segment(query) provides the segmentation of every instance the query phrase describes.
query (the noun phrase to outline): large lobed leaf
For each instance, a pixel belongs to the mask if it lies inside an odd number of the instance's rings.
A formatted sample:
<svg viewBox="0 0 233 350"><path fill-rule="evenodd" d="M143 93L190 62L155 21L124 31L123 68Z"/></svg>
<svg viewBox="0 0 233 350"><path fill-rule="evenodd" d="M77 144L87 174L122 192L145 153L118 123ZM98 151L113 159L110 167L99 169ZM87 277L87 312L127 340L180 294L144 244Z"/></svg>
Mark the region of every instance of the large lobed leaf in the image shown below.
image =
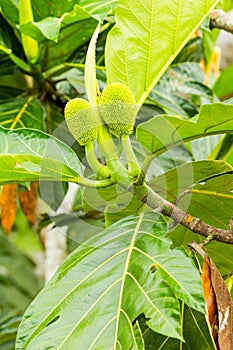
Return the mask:
<svg viewBox="0 0 233 350"><path fill-rule="evenodd" d="M202 106L198 118L194 117L189 120L184 120L178 117L163 115L155 117L139 125L137 129L137 139L147 150L156 155L158 155L164 152L168 149L198 138L211 135L227 133L233 133L233 121L232 117L233 111L233 104L215 103L212 104L207 104Z"/></svg>
<svg viewBox="0 0 233 350"><path fill-rule="evenodd" d="M29 129L23 129L11 130L0 128L0 184L15 182L36 181L50 180L57 181L70 181L77 182L79 176L82 172L82 166L76 154L67 146L55 138L37 130Z"/></svg>
<svg viewBox="0 0 233 350"><path fill-rule="evenodd" d="M180 311L179 299L200 312L205 313L199 274L189 256L182 250L170 250L170 240L165 238L166 232L166 224L163 218L158 214L150 213L125 218L91 239L87 241L74 252L59 269L53 278L33 302L27 311L19 330L16 349L38 350L43 348L58 349L124 349L135 348L143 342L138 326L132 327L132 323L140 314L144 314L147 319L147 325L158 333L182 340L182 318Z"/></svg>
<svg viewBox="0 0 233 350"><path fill-rule="evenodd" d="M108 82L120 81L128 85L131 89L137 102L141 106L151 90L191 36L206 17L211 9L219 2L215 0L199 0L195 1L195 7L193 2L184 2L180 0L171 1L165 0L141 0L137 1L131 0L119 0L116 10L116 24L108 35L106 46L106 57L105 57L108 80Z"/></svg>

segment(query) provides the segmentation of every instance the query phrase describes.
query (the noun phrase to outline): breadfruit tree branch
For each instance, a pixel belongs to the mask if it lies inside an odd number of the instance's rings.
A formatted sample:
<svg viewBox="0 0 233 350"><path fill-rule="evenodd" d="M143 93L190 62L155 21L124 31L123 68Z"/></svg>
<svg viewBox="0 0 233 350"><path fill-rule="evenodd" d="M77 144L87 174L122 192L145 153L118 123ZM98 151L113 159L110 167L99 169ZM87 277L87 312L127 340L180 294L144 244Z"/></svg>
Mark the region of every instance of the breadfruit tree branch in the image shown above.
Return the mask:
<svg viewBox="0 0 233 350"><path fill-rule="evenodd" d="M156 193L149 187L149 186L146 185L142 186L145 189L143 191L141 190L135 193L142 201L157 212L160 212L166 216L170 217L176 222L191 230L193 232L201 235L205 237L212 236L212 239L218 241L223 242L229 244L233 244L233 233L232 229L227 230L212 226L204 222L199 218L193 216L179 208L174 204L166 200Z"/></svg>
<svg viewBox="0 0 233 350"><path fill-rule="evenodd" d="M221 10L213 10L210 14L210 23L209 25L211 29L215 28L222 29L233 34L233 13L231 12L229 12L227 13Z"/></svg>

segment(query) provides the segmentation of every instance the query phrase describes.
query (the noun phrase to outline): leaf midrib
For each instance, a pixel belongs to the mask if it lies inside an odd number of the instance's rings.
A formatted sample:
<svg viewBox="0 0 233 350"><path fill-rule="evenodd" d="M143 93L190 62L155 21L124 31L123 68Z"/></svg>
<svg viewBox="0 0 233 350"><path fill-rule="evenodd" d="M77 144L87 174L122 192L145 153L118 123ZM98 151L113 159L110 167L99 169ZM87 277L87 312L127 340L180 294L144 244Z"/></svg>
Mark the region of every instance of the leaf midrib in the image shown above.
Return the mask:
<svg viewBox="0 0 233 350"><path fill-rule="evenodd" d="M117 315L117 319L115 333L114 346L114 350L116 350L116 346L118 338L119 321L120 317L121 307L123 297L124 287L128 270L130 259L134 246L135 240L138 234L144 215L144 213L141 213L139 217L139 219L131 239L131 241L129 246L127 258L125 264L122 281L120 293L118 307Z"/></svg>
<svg viewBox="0 0 233 350"><path fill-rule="evenodd" d="M49 321L54 312L56 312L65 300L72 294L73 294L78 287L97 271L108 262L110 261L118 255L119 255L126 250L128 250L128 247L124 249L119 251L115 254L111 256L95 269L88 274L85 278L81 280L79 284L74 287L71 291L62 298L59 302L50 312L37 326L29 337L28 337L23 349L26 349L26 347L34 337L37 334L43 329L44 329L44 325ZM108 242L115 239L115 237L112 237L112 238L100 244L84 253L80 258L80 260L91 253L94 250L101 247L101 246L106 244ZM121 234L124 235L129 232L127 231L126 231ZM69 269L73 266L71 265L73 264L69 265ZM74 264L78 263L74 260ZM64 269L63 272L65 271Z"/></svg>

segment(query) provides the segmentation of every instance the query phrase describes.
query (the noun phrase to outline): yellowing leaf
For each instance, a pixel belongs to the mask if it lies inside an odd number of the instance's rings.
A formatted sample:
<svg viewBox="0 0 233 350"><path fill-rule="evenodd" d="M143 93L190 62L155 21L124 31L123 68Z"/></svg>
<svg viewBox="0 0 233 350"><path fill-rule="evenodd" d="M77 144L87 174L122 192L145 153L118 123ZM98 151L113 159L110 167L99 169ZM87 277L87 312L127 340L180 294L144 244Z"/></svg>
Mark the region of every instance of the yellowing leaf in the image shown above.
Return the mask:
<svg viewBox="0 0 233 350"><path fill-rule="evenodd" d="M207 305L209 320L212 330L213 336L215 340L216 346L221 350L233 350L233 305L231 297L222 277L220 273L215 265L211 259L207 256L204 262L202 279L205 298Z"/></svg>
<svg viewBox="0 0 233 350"><path fill-rule="evenodd" d="M38 183L36 182L32 182L29 190L27 189L19 192L19 199L22 210L29 221L33 224L35 224L35 218L36 220L35 212L37 201L37 191Z"/></svg>
<svg viewBox="0 0 233 350"><path fill-rule="evenodd" d="M17 184L10 184L8 185L4 185L2 188L0 203L1 205L1 224L4 231L8 234L10 233L15 220L16 213L17 209L16 194L17 196Z"/></svg>
<svg viewBox="0 0 233 350"><path fill-rule="evenodd" d="M207 306L208 315L209 323L211 327L213 337L216 344L217 346L218 342L218 337L217 333L218 325L218 316L216 300L215 294L211 279L211 274L210 267L208 263L207 258L204 262L203 268L203 272L201 277L202 281L202 285L205 299Z"/></svg>

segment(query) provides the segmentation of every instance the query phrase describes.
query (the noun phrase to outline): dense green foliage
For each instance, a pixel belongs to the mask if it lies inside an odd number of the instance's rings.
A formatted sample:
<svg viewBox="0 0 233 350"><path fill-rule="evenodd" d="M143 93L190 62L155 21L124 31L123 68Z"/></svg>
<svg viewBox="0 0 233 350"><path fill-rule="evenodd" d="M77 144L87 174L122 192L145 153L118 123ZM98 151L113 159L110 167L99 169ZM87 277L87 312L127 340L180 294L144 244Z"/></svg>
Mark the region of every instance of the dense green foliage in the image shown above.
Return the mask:
<svg viewBox="0 0 233 350"><path fill-rule="evenodd" d="M201 242L204 238L161 214L161 202L157 202L158 195L211 225L227 230L232 211L233 195L233 148L232 144L233 122L233 100L224 98L232 94L232 84L227 82L232 73L232 66L217 77L212 73L209 85L200 64L202 59L208 67L218 32L209 30L207 21L210 11L217 5L228 10L232 5L229 1L201 0L186 2L155 0L136 1L130 0L107 1L74 0L70 1L40 0L30 2L26 0L0 0L0 102L0 185L19 183L18 189L28 187L31 181L39 181L39 196L48 209L38 221L38 230L52 223L58 227L67 226L67 252L72 252L37 297L39 284L33 272L31 260L25 257L29 244L20 244L19 216L15 224L17 239L6 238L1 230L0 269L1 288L0 319L0 347L10 350L14 348L17 327L16 350L67 349L141 349L172 349L211 350L216 348L208 322L200 276L201 259L189 250L187 244L192 241ZM229 275L232 270L232 245L213 241L205 249L223 275ZM55 213L66 195L67 183L81 184L77 189L72 213ZM34 248L41 251L41 247L27 225L24 234ZM198 30L203 32L202 36L193 35Z"/></svg>

